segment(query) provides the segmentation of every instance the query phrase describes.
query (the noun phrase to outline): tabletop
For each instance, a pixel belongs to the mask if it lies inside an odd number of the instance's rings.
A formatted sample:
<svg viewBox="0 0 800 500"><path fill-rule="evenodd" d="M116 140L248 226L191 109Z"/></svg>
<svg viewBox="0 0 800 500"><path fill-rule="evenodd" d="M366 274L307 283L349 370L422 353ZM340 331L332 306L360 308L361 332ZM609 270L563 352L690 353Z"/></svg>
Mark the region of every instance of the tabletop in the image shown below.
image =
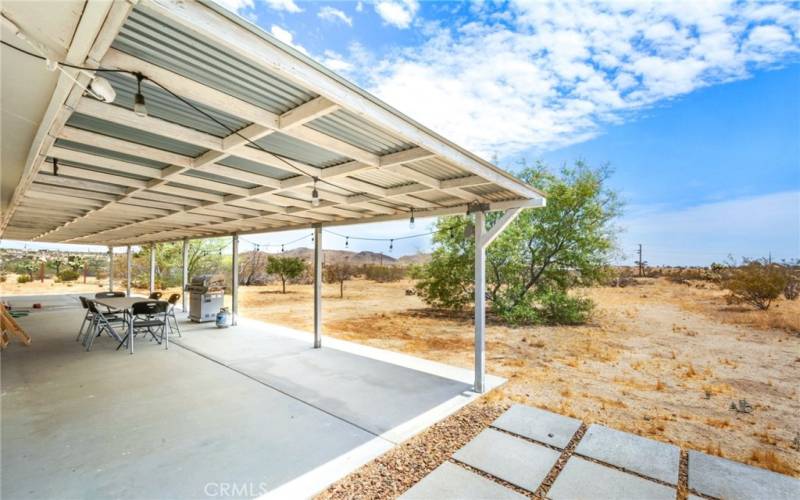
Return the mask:
<svg viewBox="0 0 800 500"><path fill-rule="evenodd" d="M146 297L139 297L133 296L131 297L119 297L101 298L91 299L97 304L116 310L123 310L130 309L133 304L139 302L151 300Z"/></svg>

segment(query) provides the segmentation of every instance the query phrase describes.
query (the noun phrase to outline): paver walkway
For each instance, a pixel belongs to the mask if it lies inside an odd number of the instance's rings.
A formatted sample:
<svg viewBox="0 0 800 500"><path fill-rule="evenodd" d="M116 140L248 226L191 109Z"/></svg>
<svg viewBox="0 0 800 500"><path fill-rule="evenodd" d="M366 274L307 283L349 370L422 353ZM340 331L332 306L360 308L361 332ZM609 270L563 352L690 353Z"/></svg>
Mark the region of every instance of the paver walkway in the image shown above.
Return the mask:
<svg viewBox="0 0 800 500"><path fill-rule="evenodd" d="M493 422L491 428L485 430L455 453L449 462L445 462L404 494L403 499L438 499L529 498L536 494L555 500L605 499L609 500L624 499L672 500L678 497L677 487L680 483L680 448L595 424L585 428L580 421L542 410L516 404ZM685 478L691 499L754 499L787 500L800 498L800 480L766 470L690 450Z"/></svg>

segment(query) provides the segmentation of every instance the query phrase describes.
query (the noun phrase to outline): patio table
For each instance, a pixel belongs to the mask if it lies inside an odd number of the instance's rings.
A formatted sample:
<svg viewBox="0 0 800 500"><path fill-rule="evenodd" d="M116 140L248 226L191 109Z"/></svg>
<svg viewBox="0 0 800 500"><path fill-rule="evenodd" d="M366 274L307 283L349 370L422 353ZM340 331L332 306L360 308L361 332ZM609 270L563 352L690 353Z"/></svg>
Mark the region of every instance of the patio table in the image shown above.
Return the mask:
<svg viewBox="0 0 800 500"><path fill-rule="evenodd" d="M86 298L95 302L95 303L106 307L113 311L120 311L132 318L131 311L133 304L144 301L151 300L146 297L131 296L131 297ZM131 319L128 323L128 345L130 354L134 353L133 321Z"/></svg>

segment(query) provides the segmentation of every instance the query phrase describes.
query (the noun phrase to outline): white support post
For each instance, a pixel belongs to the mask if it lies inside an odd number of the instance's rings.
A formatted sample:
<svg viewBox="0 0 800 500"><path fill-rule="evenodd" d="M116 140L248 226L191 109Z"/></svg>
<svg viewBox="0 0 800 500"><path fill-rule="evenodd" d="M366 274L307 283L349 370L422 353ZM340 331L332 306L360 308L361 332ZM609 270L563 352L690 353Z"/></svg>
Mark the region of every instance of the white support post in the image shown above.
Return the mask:
<svg viewBox="0 0 800 500"><path fill-rule="evenodd" d="M474 323L475 332L474 345L474 355L475 371L474 392L479 393L485 392L485 247L483 242L485 231L485 213L479 210L475 215L475 263L474 288L475 292Z"/></svg>
<svg viewBox="0 0 800 500"><path fill-rule="evenodd" d="M182 261L182 308L183 312L187 312L187 302L186 289L188 282L188 264L189 242L187 238L184 238L183 242Z"/></svg>
<svg viewBox="0 0 800 500"><path fill-rule="evenodd" d="M238 256L239 238L237 233L232 236L232 285L231 289L232 295L231 326L236 326L238 313L238 287L239 283Z"/></svg>
<svg viewBox="0 0 800 500"><path fill-rule="evenodd" d="M156 250L156 246L153 242L150 245L150 261L149 284L149 293L152 294L155 290L155 278L156 260L156 256L155 254Z"/></svg>
<svg viewBox="0 0 800 500"><path fill-rule="evenodd" d="M131 286L132 264L132 250L129 244L126 249L126 296L131 297Z"/></svg>
<svg viewBox="0 0 800 500"><path fill-rule="evenodd" d="M513 208L506 211L503 217L496 221L492 228L487 232L485 224L485 214L482 210L475 212L475 278L475 308L474 312L475 336L474 344L475 358L475 374L474 391L478 393L485 393L485 302L485 263L486 249L519 214L523 208Z"/></svg>
<svg viewBox="0 0 800 500"><path fill-rule="evenodd" d="M113 268L113 246L108 246L109 264L109 269L108 267L109 274L108 278L109 282L108 287L110 292L113 292L113 275L114 277Z"/></svg>
<svg viewBox="0 0 800 500"><path fill-rule="evenodd" d="M321 252L322 244L321 237L322 233L321 228L321 224L314 225L314 348L321 348L322 320L322 265Z"/></svg>

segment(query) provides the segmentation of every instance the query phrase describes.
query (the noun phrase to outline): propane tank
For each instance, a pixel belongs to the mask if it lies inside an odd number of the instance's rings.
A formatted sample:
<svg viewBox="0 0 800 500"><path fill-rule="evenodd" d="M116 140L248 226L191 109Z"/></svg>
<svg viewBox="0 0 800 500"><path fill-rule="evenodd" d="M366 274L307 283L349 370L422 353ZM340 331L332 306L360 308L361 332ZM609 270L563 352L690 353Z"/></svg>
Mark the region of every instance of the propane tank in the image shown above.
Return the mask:
<svg viewBox="0 0 800 500"><path fill-rule="evenodd" d="M227 328L229 325L229 317L230 315L227 307L221 308L216 317L216 326L219 328Z"/></svg>

